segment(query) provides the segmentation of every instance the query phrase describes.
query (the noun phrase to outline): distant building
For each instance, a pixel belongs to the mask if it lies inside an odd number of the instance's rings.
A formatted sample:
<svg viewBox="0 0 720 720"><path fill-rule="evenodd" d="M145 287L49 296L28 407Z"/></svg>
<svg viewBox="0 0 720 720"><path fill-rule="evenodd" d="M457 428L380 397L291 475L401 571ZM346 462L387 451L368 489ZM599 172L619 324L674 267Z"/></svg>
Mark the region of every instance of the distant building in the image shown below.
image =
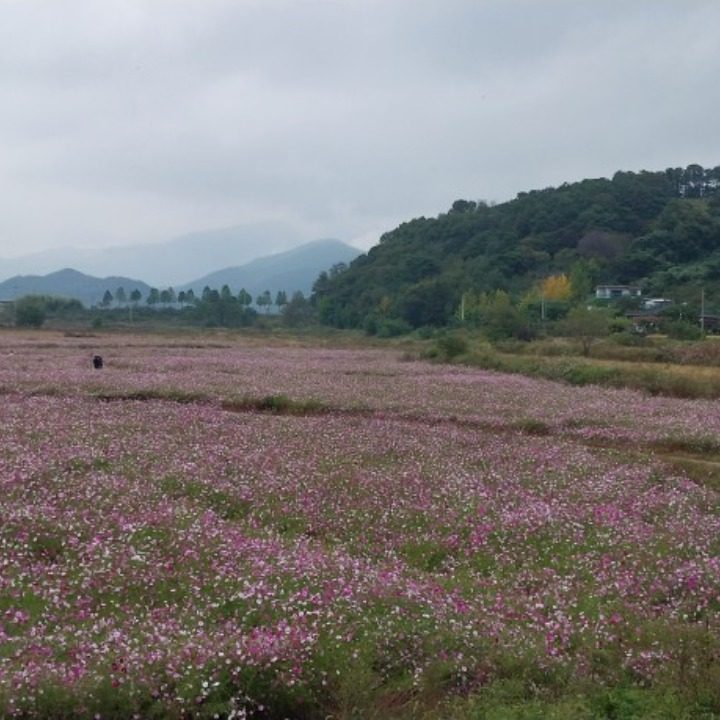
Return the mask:
<svg viewBox="0 0 720 720"><path fill-rule="evenodd" d="M720 332L720 315L710 314L699 315L700 325L706 332L710 332L714 334Z"/></svg>
<svg viewBox="0 0 720 720"><path fill-rule="evenodd" d="M647 310L660 310L671 305L674 302L670 299L662 298L649 298L643 302L643 307Z"/></svg>
<svg viewBox="0 0 720 720"><path fill-rule="evenodd" d="M597 285L595 292L595 297L599 299L616 299L624 297L641 297L641 290L638 286L618 285Z"/></svg>
<svg viewBox="0 0 720 720"><path fill-rule="evenodd" d="M651 332L658 332L662 321L662 318L658 315L648 312L629 312L625 315L632 323L632 330L637 333L644 334Z"/></svg>

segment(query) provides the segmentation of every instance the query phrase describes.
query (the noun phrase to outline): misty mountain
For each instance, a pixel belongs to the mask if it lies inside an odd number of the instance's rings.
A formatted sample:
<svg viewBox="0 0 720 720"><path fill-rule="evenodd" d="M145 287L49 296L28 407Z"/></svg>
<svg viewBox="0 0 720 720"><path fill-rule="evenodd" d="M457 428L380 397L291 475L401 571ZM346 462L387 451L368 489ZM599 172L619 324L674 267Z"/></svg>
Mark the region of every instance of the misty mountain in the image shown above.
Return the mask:
<svg viewBox="0 0 720 720"><path fill-rule="evenodd" d="M198 296L206 286L217 290L227 284L235 295L243 287L254 297L268 289L274 297L277 291L284 290L290 298L292 293L299 290L307 296L311 292L313 283L321 272L340 262L348 263L360 254L359 250L337 240L326 239L312 242L285 252L259 258L241 266L228 267L206 275L174 289L179 290L191 289Z"/></svg>
<svg viewBox="0 0 720 720"><path fill-rule="evenodd" d="M33 275L19 275L0 282L0 299L7 300L31 294L57 296L80 300L85 306L90 306L100 303L106 290L110 290L113 295L119 287L123 287L128 296L135 289L139 289L145 299L150 289L146 283L125 277L115 276L100 278L90 276L72 269L64 269L43 276Z"/></svg>
<svg viewBox="0 0 720 720"><path fill-rule="evenodd" d="M19 257L0 259L0 280L17 275L41 275L54 272L59 268L72 267L83 273L97 277L115 275L140 278L158 287L176 286L202 274L210 273L218 268L242 265L261 255L284 251L307 240L296 229L282 223L258 223L241 225L222 229L191 233L165 242L92 249L68 247L44 251Z"/></svg>

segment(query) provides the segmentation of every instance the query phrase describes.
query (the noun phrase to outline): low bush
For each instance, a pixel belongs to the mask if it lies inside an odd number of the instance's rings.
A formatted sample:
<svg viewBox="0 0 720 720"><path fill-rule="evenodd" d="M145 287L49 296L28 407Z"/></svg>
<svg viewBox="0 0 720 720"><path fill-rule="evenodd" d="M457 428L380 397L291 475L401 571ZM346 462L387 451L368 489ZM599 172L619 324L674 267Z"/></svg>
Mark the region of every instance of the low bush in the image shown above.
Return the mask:
<svg viewBox="0 0 720 720"><path fill-rule="evenodd" d="M405 320L391 318L384 320L377 325L377 336L381 338L387 338L400 336L411 332L412 328Z"/></svg>
<svg viewBox="0 0 720 720"><path fill-rule="evenodd" d="M446 359L453 359L458 357L467 353L469 349L469 344L467 338L462 335L451 333L442 336L436 340L436 345L440 356Z"/></svg>
<svg viewBox="0 0 720 720"><path fill-rule="evenodd" d="M230 400L222 403L223 409L236 412L245 412L249 411L266 412L285 415L305 415L326 413L331 409L316 399L295 400L283 394L260 397L245 397L239 400Z"/></svg>
<svg viewBox="0 0 720 720"><path fill-rule="evenodd" d="M703 336L701 329L697 326L681 320L675 320L673 321L666 321L662 326L662 330L671 338L681 340L700 340Z"/></svg>

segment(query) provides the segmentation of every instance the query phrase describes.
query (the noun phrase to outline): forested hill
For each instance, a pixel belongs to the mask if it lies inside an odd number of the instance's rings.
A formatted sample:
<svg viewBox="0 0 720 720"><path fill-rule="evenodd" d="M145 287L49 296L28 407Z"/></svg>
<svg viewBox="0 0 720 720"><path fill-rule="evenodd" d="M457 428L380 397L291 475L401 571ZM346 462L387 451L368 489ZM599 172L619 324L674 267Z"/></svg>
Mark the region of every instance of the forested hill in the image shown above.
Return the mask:
<svg viewBox="0 0 720 720"><path fill-rule="evenodd" d="M692 165L659 172L617 172L612 179L590 179L554 188L521 193L512 201L492 206L482 202L457 200L448 212L437 217L412 220L383 235L379 244L352 262L348 269L321 275L316 282L314 298L323 322L340 327L358 327L375 318L396 318L414 327L446 324L457 309L463 291L487 292L501 288L517 298L550 274L566 273L577 290L590 291L595 284L641 284L644 294L682 297L700 288L720 290L720 167L708 169Z"/></svg>

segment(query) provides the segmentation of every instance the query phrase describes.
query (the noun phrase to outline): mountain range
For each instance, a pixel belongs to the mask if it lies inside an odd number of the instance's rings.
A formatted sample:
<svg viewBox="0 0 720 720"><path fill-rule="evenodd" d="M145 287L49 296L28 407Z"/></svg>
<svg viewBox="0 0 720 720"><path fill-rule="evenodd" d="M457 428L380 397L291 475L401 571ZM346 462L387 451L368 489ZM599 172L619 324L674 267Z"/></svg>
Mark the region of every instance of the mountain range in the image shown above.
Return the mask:
<svg viewBox="0 0 720 720"><path fill-rule="evenodd" d="M226 283L236 295L240 288L245 288L254 298L266 289L273 294L282 289L290 296L297 290L309 295L314 282L320 273L339 263L348 263L359 254L359 250L336 240L318 240L284 252L255 259L246 264L229 267L204 275L198 279L175 287L178 291L192 289L198 296L205 286L218 290ZM128 297L135 288L141 292L143 300L147 297L151 287L147 282L119 275L96 277L68 267L45 275L16 275L0 283L0 300L8 300L30 294L50 295L77 299L87 306L99 304L107 290L114 296L118 288L122 287ZM154 286L160 289L167 286L158 283Z"/></svg>
<svg viewBox="0 0 720 720"><path fill-rule="evenodd" d="M27 295L44 295L61 297L80 300L86 306L97 304L101 301L106 290L115 293L117 288L123 287L128 296L133 290L138 289L145 298L151 288L146 283L125 277L115 276L100 278L90 276L70 268L66 268L46 275L15 276L0 283L0 300L10 300Z"/></svg>
<svg viewBox="0 0 720 720"><path fill-rule="evenodd" d="M148 284L159 287L178 286L223 267L242 265L258 257L260 247L263 255L285 251L309 240L291 226L280 223L255 223L187 234L165 242L92 249L68 247L54 249L12 258L0 258L0 280L19 275L42 275L55 272L62 268L70 268L95 277L121 276L140 279Z"/></svg>
<svg viewBox="0 0 720 720"><path fill-rule="evenodd" d="M306 295L310 294L314 282L320 273L339 263L349 263L360 254L359 250L337 240L328 239L315 241L285 252L259 258L241 266L230 267L213 272L176 288L179 291L192 289L196 295L200 294L205 286L218 290L225 284L235 293L243 287L254 297L265 290L269 290L274 296L277 291L283 290L287 292L289 297L292 292L299 291Z"/></svg>

